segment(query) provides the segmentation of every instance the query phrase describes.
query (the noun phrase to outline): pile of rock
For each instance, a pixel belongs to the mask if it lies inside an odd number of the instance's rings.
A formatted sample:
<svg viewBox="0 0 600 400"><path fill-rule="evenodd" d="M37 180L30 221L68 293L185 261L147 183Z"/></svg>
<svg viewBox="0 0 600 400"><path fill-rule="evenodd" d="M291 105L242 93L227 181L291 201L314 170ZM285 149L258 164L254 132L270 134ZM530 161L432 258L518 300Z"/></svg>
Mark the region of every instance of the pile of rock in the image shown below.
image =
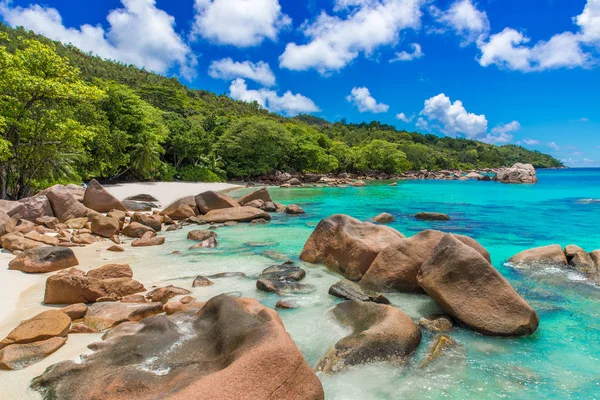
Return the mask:
<svg viewBox="0 0 600 400"><path fill-rule="evenodd" d="M347 278L370 290L394 290L429 294L446 313L464 325L484 335L499 336L517 336L531 334L536 330L539 322L538 316L491 264L489 253L477 241L465 236L448 234L437 231L426 231L409 238L389 227L360 221L345 215L335 215L321 221L306 243L300 257L304 262L321 263L340 272Z"/></svg>

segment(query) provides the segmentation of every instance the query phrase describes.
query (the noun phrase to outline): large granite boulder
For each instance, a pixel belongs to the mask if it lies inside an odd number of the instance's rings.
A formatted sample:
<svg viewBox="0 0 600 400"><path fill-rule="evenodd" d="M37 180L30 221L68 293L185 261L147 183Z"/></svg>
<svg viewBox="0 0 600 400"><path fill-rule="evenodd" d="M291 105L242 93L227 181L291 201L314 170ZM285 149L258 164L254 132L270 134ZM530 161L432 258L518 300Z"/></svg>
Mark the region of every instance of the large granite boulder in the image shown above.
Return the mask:
<svg viewBox="0 0 600 400"><path fill-rule="evenodd" d="M337 305L333 311L337 319L344 324L352 328L352 333L336 343L318 363L317 369L326 373L338 372L350 366L376 362L382 362L405 363L414 353L421 341L421 331L409 316L393 306L359 301L349 301Z"/></svg>
<svg viewBox="0 0 600 400"><path fill-rule="evenodd" d="M532 334L538 327L539 319L536 313L531 307L512 287L506 280L478 251L463 243L451 234L447 234L439 243L430 259L421 266L417 279L419 284L436 302L446 313L466 326L484 335L497 336L518 336Z"/></svg>
<svg viewBox="0 0 600 400"><path fill-rule="evenodd" d="M0 211L6 213L10 217L18 220L24 217L26 213L26 208L24 204L18 201L4 200L0 200Z"/></svg>
<svg viewBox="0 0 600 400"><path fill-rule="evenodd" d="M37 218L44 217L53 217L54 215L51 205L48 199L45 195L37 195L35 196L29 197L19 200L25 207L25 211L22 218L31 222L35 222Z"/></svg>
<svg viewBox="0 0 600 400"><path fill-rule="evenodd" d="M9 216L9 215L2 211L0 211L0 236L4 236L4 235L12 232L15 231L16 227L16 223L14 219Z"/></svg>
<svg viewBox="0 0 600 400"><path fill-rule="evenodd" d="M28 273L43 273L52 272L73 267L79 264L79 263L72 249L66 247L56 246L44 246L30 249L21 253L9 263L9 269L22 271Z"/></svg>
<svg viewBox="0 0 600 400"><path fill-rule="evenodd" d="M78 200L70 189L62 185L55 185L43 191L50 202L54 215L58 218L60 222L65 222L70 219L84 217L88 215L89 209Z"/></svg>
<svg viewBox="0 0 600 400"><path fill-rule="evenodd" d="M508 168L499 169L494 179L495 180L505 183L537 183L538 181L535 168L530 164L515 163L512 167Z"/></svg>
<svg viewBox="0 0 600 400"><path fill-rule="evenodd" d="M266 212L256 208L243 206L244 207L236 207L213 210L202 216L201 220L208 223L221 223L233 221L240 222L248 222L259 219L271 220L271 216Z"/></svg>
<svg viewBox="0 0 600 400"><path fill-rule="evenodd" d="M18 232L14 232L12 233L6 234L0 238L1 247L11 252L18 251L25 251L34 248L38 247L43 246L43 243L26 238L22 233Z"/></svg>
<svg viewBox="0 0 600 400"><path fill-rule="evenodd" d="M134 303L112 302L102 302L90 305L83 322L85 326L100 331L112 328L124 322L137 322L149 317L162 313L164 308L162 303Z"/></svg>
<svg viewBox="0 0 600 400"><path fill-rule="evenodd" d="M101 213L106 213L114 209L123 211L127 211L122 203L102 186L96 179L92 179L89 183L85 191L83 199L83 204L87 207Z"/></svg>
<svg viewBox="0 0 600 400"><path fill-rule="evenodd" d="M95 213L92 213L88 216L91 222L91 232L96 235L108 238L112 237L114 235L119 233L121 225L121 223L118 219L110 217Z"/></svg>
<svg viewBox="0 0 600 400"><path fill-rule="evenodd" d="M556 244L554 245L544 246L523 251L510 258L509 262L517 266L524 266L529 267L534 266L552 266L565 267L568 265L568 261L564 251L560 245Z"/></svg>
<svg viewBox="0 0 600 400"><path fill-rule="evenodd" d="M41 313L28 320L23 321L4 338L0 343L0 349L13 344L24 344L36 342L49 339L55 337L63 337L67 336L71 321L70 317L58 310L49 310Z"/></svg>
<svg viewBox="0 0 600 400"><path fill-rule="evenodd" d="M375 290L385 290L394 289L402 292L413 293L423 292L417 281L417 275L422 264L431 257L436 246L445 235L442 231L426 230L409 238L404 239L382 250L375 259L360 281L361 286ZM487 261L491 262L489 253L476 241L468 237L460 235L454 235L457 239L478 251Z"/></svg>
<svg viewBox="0 0 600 400"><path fill-rule="evenodd" d="M5 347L0 350L0 369L17 370L24 368L41 360L56 351L66 343L67 339L66 337L54 337L49 339L37 341L32 343L20 344L15 344Z"/></svg>
<svg viewBox="0 0 600 400"><path fill-rule="evenodd" d="M179 312L169 316L161 315L145 319L137 324L125 323L109 332L104 342L95 347L96 351L80 362L67 361L55 365L33 381L32 387L46 396L51 395L56 398L129 400L133 399L167 398L171 400L196 399L237 400L269 399L278 400L319 400L325 398L321 383L289 336L276 312L251 299L240 299L221 295L212 299L197 312Z"/></svg>
<svg viewBox="0 0 600 400"><path fill-rule="evenodd" d="M139 223L147 226L151 228L156 232L160 232L162 228L162 221L155 217L163 217L161 216L157 216L145 214L136 211L132 217L131 221Z"/></svg>
<svg viewBox="0 0 600 400"><path fill-rule="evenodd" d="M388 246L404 239L404 235L389 227L361 221L345 215L338 214L325 219L320 222L305 244L300 257L304 261L316 264L324 264L329 267L338 270L347 278L357 282L369 268L379 252Z"/></svg>
<svg viewBox="0 0 600 400"><path fill-rule="evenodd" d="M183 198L182 198L175 201L165 208L161 213L161 214L169 217L173 220L184 220L191 217L198 215L198 210L194 196L188 196Z"/></svg>
<svg viewBox="0 0 600 400"><path fill-rule="evenodd" d="M129 264L107 264L100 267L91 270L87 272L86 276L89 278L94 278L102 280L104 279L123 278L133 278L133 272Z"/></svg>
<svg viewBox="0 0 600 400"><path fill-rule="evenodd" d="M142 238L145 233L150 232L155 233L155 231L150 227L142 224L138 222L131 222L122 230L122 234L129 237L136 238Z"/></svg>
<svg viewBox="0 0 600 400"><path fill-rule="evenodd" d="M264 203L268 203L273 202L268 190L265 186L255 190L237 199L237 202L242 206L246 205L246 204L255 200L260 200L264 202Z"/></svg>
<svg viewBox="0 0 600 400"><path fill-rule="evenodd" d="M211 211L216 210L230 208L234 207L238 207L241 205L231 197L223 193L212 191L206 191L195 196L195 202L199 210L200 214L205 214Z"/></svg>

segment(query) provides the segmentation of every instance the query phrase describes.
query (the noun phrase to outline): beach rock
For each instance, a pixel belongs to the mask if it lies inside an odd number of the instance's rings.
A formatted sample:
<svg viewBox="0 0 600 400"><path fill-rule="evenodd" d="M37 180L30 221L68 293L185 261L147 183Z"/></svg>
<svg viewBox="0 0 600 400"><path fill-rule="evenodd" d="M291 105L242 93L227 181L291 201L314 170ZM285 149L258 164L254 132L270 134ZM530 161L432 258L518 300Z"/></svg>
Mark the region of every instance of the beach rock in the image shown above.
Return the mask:
<svg viewBox="0 0 600 400"><path fill-rule="evenodd" d="M256 200L260 200L264 203L268 203L273 201L272 200L268 190L265 186L255 190L237 199L238 205L243 206L250 202Z"/></svg>
<svg viewBox="0 0 600 400"><path fill-rule="evenodd" d="M298 306L295 302L287 300L281 299L279 299L276 304L275 307L277 309L284 309L282 310L289 309L293 309L298 308Z"/></svg>
<svg viewBox="0 0 600 400"><path fill-rule="evenodd" d="M23 218L26 214L26 208L24 204L18 201L4 200L0 200L0 211L6 214L10 217L16 220Z"/></svg>
<svg viewBox="0 0 600 400"><path fill-rule="evenodd" d="M287 214L292 215L297 215L304 214L305 212L300 206L293 204L291 204L286 207L284 212Z"/></svg>
<svg viewBox="0 0 600 400"><path fill-rule="evenodd" d="M302 269L298 267L293 266L293 264L284 264L280 265L275 265L264 269L259 277L261 279L266 279L284 281L299 281L305 278L306 272Z"/></svg>
<svg viewBox="0 0 600 400"><path fill-rule="evenodd" d="M416 213L415 218L419 220L436 221L449 221L450 217L447 215L442 213L428 212L421 212L417 214Z"/></svg>
<svg viewBox="0 0 600 400"><path fill-rule="evenodd" d="M122 297L120 301L123 303L145 303L147 302L146 297L142 294L131 294L133 295L129 295Z"/></svg>
<svg viewBox="0 0 600 400"><path fill-rule="evenodd" d="M590 251L589 255L593 261L596 267L600 268L600 250L596 250L591 252Z"/></svg>
<svg viewBox="0 0 600 400"><path fill-rule="evenodd" d="M537 329L539 322L537 314L506 280L481 254L449 233L440 241L431 258L421 266L417 279L419 284L436 302L446 313L466 326L484 335L497 336L518 336L531 334Z"/></svg>
<svg viewBox="0 0 600 400"><path fill-rule="evenodd" d="M189 196L177 200L165 208L160 214L170 217L174 221L184 220L191 217L198 215L198 210L194 196Z"/></svg>
<svg viewBox="0 0 600 400"><path fill-rule="evenodd" d="M468 179L475 179L479 180L483 178L483 175L480 174L476 172L471 172L467 174L464 176Z"/></svg>
<svg viewBox="0 0 600 400"><path fill-rule="evenodd" d="M13 232L5 235L1 237L0 242L2 247L7 250L12 252L17 251L24 251L38 247L44 246L42 243L25 238L23 234L18 232Z"/></svg>
<svg viewBox="0 0 600 400"><path fill-rule="evenodd" d="M191 293L189 290L173 286L174 285L170 285L165 287L155 289L146 294L147 299L148 299L152 302L160 302L165 304L172 298L176 296L189 294Z"/></svg>
<svg viewBox="0 0 600 400"><path fill-rule="evenodd" d="M337 214L322 220L308 239L299 257L304 261L315 264L324 264L330 268L339 270L346 278L355 281L360 280L380 251L404 238L402 234L386 226L378 225L368 222L362 222L346 215Z"/></svg>
<svg viewBox="0 0 600 400"><path fill-rule="evenodd" d="M386 291L391 289L407 293L422 293L423 289L418 285L417 276L421 265L430 258L441 239L445 236L444 232L433 230L425 230L409 238L403 239L394 244L387 247L379 253L360 281L361 286L367 288ZM491 262L490 255L479 243L468 237L460 235L454 235L457 239L478 251L487 261Z"/></svg>
<svg viewBox="0 0 600 400"><path fill-rule="evenodd" d="M165 304L164 309L166 314L170 315L181 312L196 312L202 309L206 302L198 302L194 297L186 296L178 301L173 301Z"/></svg>
<svg viewBox="0 0 600 400"><path fill-rule="evenodd" d="M421 318L419 321L419 325L426 329L430 331L440 332L452 330L453 326L452 321L448 318L444 316L435 315L425 318Z"/></svg>
<svg viewBox="0 0 600 400"><path fill-rule="evenodd" d="M89 327L82 323L78 323L72 325L69 331L69 334L89 334L98 333L101 332L93 328Z"/></svg>
<svg viewBox="0 0 600 400"><path fill-rule="evenodd" d="M66 343L67 339L66 337L54 337L47 339L25 344L15 344L5 347L0 350L0 369L11 370L19 370L40 361L56 351Z"/></svg>
<svg viewBox="0 0 600 400"><path fill-rule="evenodd" d="M85 205L81 204L77 198L73 194L71 190L62 185L55 185L45 190L44 192L50 203L54 214L60 222L64 222L70 219L83 217L87 216L89 210Z"/></svg>
<svg viewBox="0 0 600 400"><path fill-rule="evenodd" d="M83 197L83 204L87 207L101 213L106 213L113 209L126 211L126 209L122 203L105 189L96 179L92 179L88 184Z"/></svg>
<svg viewBox="0 0 600 400"><path fill-rule="evenodd" d="M160 201L151 195L147 194L137 194L139 195L130 196L124 199L125 200L143 202L158 202Z"/></svg>
<svg viewBox="0 0 600 400"><path fill-rule="evenodd" d="M146 399L168 398L172 400L199 399L229 400L274 399L299 400L322 400L324 395L321 383L289 336L276 312L251 299L239 299L221 295L212 299L198 312L158 316L146 319L137 324L125 324L111 331L101 345L81 362L65 361L50 368L33 382L33 389L52 394L57 398L128 400L133 398ZM189 331L178 329L183 324L190 327ZM139 369L140 364L147 365L149 370ZM156 374L156 368L169 373Z"/></svg>
<svg viewBox="0 0 600 400"><path fill-rule="evenodd" d="M245 274L241 272L222 272L224 273L219 273L211 275L208 276L208 278L216 279L221 278L240 277L246 277L246 274Z"/></svg>
<svg viewBox="0 0 600 400"><path fill-rule="evenodd" d="M35 223L39 225L43 225L50 229L53 229L57 227L57 226L60 222L57 217L47 216L42 216L44 217L40 217L35 220Z"/></svg>
<svg viewBox="0 0 600 400"><path fill-rule="evenodd" d="M596 265L596 264L590 255L584 252L580 252L575 254L569 262L569 266L576 271L593 280L598 280L600 277L600 266Z"/></svg>
<svg viewBox="0 0 600 400"><path fill-rule="evenodd" d="M154 203L150 202L135 201L129 200L124 200L122 203L124 207L125 207L127 211L140 212L147 212L152 211L153 208L158 208L158 205Z"/></svg>
<svg viewBox="0 0 600 400"><path fill-rule="evenodd" d="M108 212L107 217L112 218L113 218L119 221L120 227L121 228L123 227L126 219L129 215L129 213L125 211L117 210L112 210Z"/></svg>
<svg viewBox="0 0 600 400"><path fill-rule="evenodd" d="M257 199L258 200L253 200L246 203L245 206L250 207L261 209L263 209L264 203L265 205L264 201Z"/></svg>
<svg viewBox="0 0 600 400"><path fill-rule="evenodd" d="M68 315L71 319L73 321L83 318L87 312L88 308L86 304L82 303L76 303L78 304L74 304L61 308L60 311Z"/></svg>
<svg viewBox="0 0 600 400"><path fill-rule="evenodd" d="M88 217L80 217L82 218L77 218L71 219L65 222L65 225L70 229L74 229L78 230L79 229L83 229L88 221Z"/></svg>
<svg viewBox="0 0 600 400"><path fill-rule="evenodd" d="M216 238L217 234L213 231L205 230L193 230L189 232L188 231L187 240L201 241L199 242L204 241L210 238Z"/></svg>
<svg viewBox="0 0 600 400"><path fill-rule="evenodd" d="M103 279L122 278L133 278L133 272L129 264L108 264L102 266L98 268L93 269L87 272L86 276L89 278L93 278L103 280Z"/></svg>
<svg viewBox="0 0 600 400"><path fill-rule="evenodd" d="M13 232L16 228L16 222L7 214L1 211L0 212L0 236Z"/></svg>
<svg viewBox="0 0 600 400"><path fill-rule="evenodd" d="M95 243L99 241L100 240L96 237L88 233L79 233L72 236L72 242L78 244L87 245Z"/></svg>
<svg viewBox="0 0 600 400"><path fill-rule="evenodd" d="M381 213L373 218L374 223L375 222L384 224L389 223L395 222L395 219L391 214L387 213Z"/></svg>
<svg viewBox="0 0 600 400"><path fill-rule="evenodd" d="M495 180L505 183L528 183L530 184L539 182L538 181L535 168L530 164L515 163L512 167L498 170L494 179Z"/></svg>
<svg viewBox="0 0 600 400"><path fill-rule="evenodd" d="M587 253L584 249L579 246L571 244L566 246L565 245L564 252L568 263L569 261L569 264L576 254L581 253Z"/></svg>
<svg viewBox="0 0 600 400"><path fill-rule="evenodd" d="M307 284L303 284L293 281L289 281L274 279L266 279L262 278L257 280L256 286L259 290L272 293L276 293L280 295L301 294L305 294L312 293L316 291L316 287L312 285Z"/></svg>
<svg viewBox="0 0 600 400"><path fill-rule="evenodd" d="M141 238L133 240L131 244L132 247L144 247L155 246L164 244L166 238L163 236L158 236L153 232L146 232Z"/></svg>
<svg viewBox="0 0 600 400"><path fill-rule="evenodd" d="M148 232L155 233L155 231L151 228L138 222L132 222L123 229L121 233L126 236L133 238L140 238L144 236Z"/></svg>
<svg viewBox="0 0 600 400"><path fill-rule="evenodd" d="M421 341L421 333L419 327L413 322L411 318L395 307L370 302L354 301L349 301L337 305L332 312L340 322L352 328L353 333L337 342L318 363L317 370L327 373L335 373L352 366L376 362L390 362L403 365L413 354Z"/></svg>
<svg viewBox="0 0 600 400"><path fill-rule="evenodd" d="M26 220L21 219L18 223L13 229L12 227L12 231L19 232L25 235L33 230L37 227L33 222ZM7 233L6 230L6 226L4 226L5 233ZM9 224L9 229L11 229L10 226Z"/></svg>
<svg viewBox="0 0 600 400"><path fill-rule="evenodd" d="M152 215L144 214L136 211L132 217L131 221L136 222L151 228L156 232L160 232L162 228L162 222L156 218Z"/></svg>
<svg viewBox="0 0 600 400"><path fill-rule="evenodd" d="M133 322L137 322L149 317L159 314L163 312L163 303L132 303L110 302L103 302L101 303L95 303L90 306L86 315L83 323L87 326L96 330L101 331L112 328L121 323L128 321Z"/></svg>
<svg viewBox="0 0 600 400"><path fill-rule="evenodd" d="M349 280L340 280L329 288L329 294L346 300L367 301L384 304L390 304L389 300L384 296L382 294L363 289L361 286Z"/></svg>
<svg viewBox="0 0 600 400"><path fill-rule="evenodd" d="M59 239L55 236L51 236L44 234L40 233L35 230L33 230L29 232L23 236L27 239L35 241L46 245L53 246L58 246L59 242Z"/></svg>
<svg viewBox="0 0 600 400"><path fill-rule="evenodd" d="M22 271L28 273L43 273L52 272L72 267L78 265L79 263L73 251L69 248L54 246L44 246L25 250L9 263L9 269Z"/></svg>
<svg viewBox="0 0 600 400"><path fill-rule="evenodd" d="M194 245L190 247L190 249L209 248L216 248L218 244L218 243L215 237L209 237L209 238L203 241L199 242Z"/></svg>
<svg viewBox="0 0 600 400"><path fill-rule="evenodd" d="M206 214L211 211L216 210L230 208L234 207L238 207L241 205L231 197L223 193L212 191L206 191L195 196L195 202L200 214Z"/></svg>
<svg viewBox="0 0 600 400"><path fill-rule="evenodd" d="M268 220L267 220L263 218L257 218L259 219L254 219L251 221L249 222L253 225L264 224L268 224Z"/></svg>
<svg viewBox="0 0 600 400"><path fill-rule="evenodd" d="M214 282L213 282L209 279L205 277L198 275L194 280L192 286L193 287L205 287L214 285Z"/></svg>
<svg viewBox="0 0 600 400"><path fill-rule="evenodd" d="M90 216L91 224L91 231L93 234L107 238L109 238L119 233L121 226L121 222L117 219L99 214L94 214Z"/></svg>
<svg viewBox="0 0 600 400"><path fill-rule="evenodd" d="M510 258L509 262L517 266L553 266L566 267L568 264L567 258L561 246L557 244L556 245L552 245L535 248L523 251Z"/></svg>
<svg viewBox="0 0 600 400"><path fill-rule="evenodd" d="M108 246L107 251L116 252L124 252L125 250L124 248L118 245L113 245L109 247Z"/></svg>
<svg viewBox="0 0 600 400"><path fill-rule="evenodd" d="M291 186L300 186L302 183L296 178L292 178L285 182L285 183Z"/></svg>
<svg viewBox="0 0 600 400"><path fill-rule="evenodd" d="M202 220L207 223L221 223L230 221L245 222L249 222L253 220L261 218L269 221L272 217L264 211L250 207L241 206L241 207L227 208L210 211L206 215L202 216Z"/></svg>
<svg viewBox="0 0 600 400"><path fill-rule="evenodd" d="M387 186L392 186L393 187L398 186L398 183L396 182L394 182L390 184Z"/></svg>
<svg viewBox="0 0 600 400"><path fill-rule="evenodd" d="M356 187L364 187L368 185L363 181L361 180L359 180L352 183L351 186Z"/></svg>
<svg viewBox="0 0 600 400"><path fill-rule="evenodd" d="M36 342L49 339L55 337L66 337L72 320L64 313L58 310L49 310L41 313L28 320L24 320L3 339L0 343L0 349L13 344L24 344Z"/></svg>
<svg viewBox="0 0 600 400"><path fill-rule="evenodd" d="M22 218L29 221L34 222L41 217L54 217L54 212L53 214L52 208L48 199L45 195L28 197L18 201L24 205L24 213Z"/></svg>
<svg viewBox="0 0 600 400"><path fill-rule="evenodd" d="M277 205L273 202L265 202L261 208L263 211L270 212L277 212L278 210L278 209Z"/></svg>

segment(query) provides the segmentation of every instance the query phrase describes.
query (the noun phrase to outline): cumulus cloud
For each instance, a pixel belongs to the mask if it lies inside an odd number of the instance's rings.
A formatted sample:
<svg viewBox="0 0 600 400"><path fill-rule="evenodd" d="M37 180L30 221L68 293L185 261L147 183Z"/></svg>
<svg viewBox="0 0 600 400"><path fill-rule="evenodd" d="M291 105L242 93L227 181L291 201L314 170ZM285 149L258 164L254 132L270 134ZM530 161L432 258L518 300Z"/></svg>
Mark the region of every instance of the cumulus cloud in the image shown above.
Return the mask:
<svg viewBox="0 0 600 400"><path fill-rule="evenodd" d="M209 67L208 75L216 79L232 80L238 78L244 78L252 80L268 87L275 85L276 78L267 62L259 61L257 64L249 61L240 62L236 62L229 58L225 58L220 60L212 61Z"/></svg>
<svg viewBox="0 0 600 400"><path fill-rule="evenodd" d="M502 31L491 36L487 39L478 39L478 44L481 54L478 60L481 65L486 67L491 65L495 65L501 68L526 72L541 71L545 70L563 68L590 67L593 62L593 55L586 50L586 46L596 46L600 48L600 0L588 0L582 14L572 19L579 28L578 32L565 32L553 35L549 40L543 40L531 45L531 40L521 32L508 27Z"/></svg>
<svg viewBox="0 0 600 400"><path fill-rule="evenodd" d="M514 132L520 129L521 127L520 123L517 121L513 121L511 122L506 124L502 124L497 126L491 130L492 135L493 134L504 134Z"/></svg>
<svg viewBox="0 0 600 400"><path fill-rule="evenodd" d="M421 17L421 6L426 0L337 0L335 4L335 11L342 11L342 16L333 16L323 12L311 23L305 23L302 28L304 35L309 39L307 44L288 43L284 52L280 57L280 67L292 70L302 70L315 69L323 75L342 69L362 53L368 56L372 54L374 50L383 45L392 45L396 43L402 30L419 28Z"/></svg>
<svg viewBox="0 0 600 400"><path fill-rule="evenodd" d="M196 59L188 45L175 30L175 18L156 6L155 0L121 0L123 7L111 11L107 17L109 27L106 31L101 25L93 26L85 23L78 28L66 27L58 10L36 4L25 7L12 7L8 1L0 2L0 14L5 22L13 26L21 26L58 41L69 43L85 51L89 51L102 57L136 65L160 73L165 73L177 65L182 76L190 78L195 74Z"/></svg>
<svg viewBox="0 0 600 400"><path fill-rule="evenodd" d="M414 114L409 117L404 113L400 112L402 113L400 113L396 115L396 119L397 119L406 123L409 123L413 121L415 117L415 115Z"/></svg>
<svg viewBox="0 0 600 400"><path fill-rule="evenodd" d="M538 145L540 142L538 140L526 138L522 141L527 145Z"/></svg>
<svg viewBox="0 0 600 400"><path fill-rule="evenodd" d="M488 126L488 122L485 116L467 112L462 102L459 100L452 102L449 97L442 93L425 101L424 108L419 115L418 126L427 129L437 128L443 133L449 136L463 136L473 139L485 136Z"/></svg>
<svg viewBox="0 0 600 400"><path fill-rule="evenodd" d="M410 61L416 59L422 58L425 55L422 51L421 45L417 43L413 43L411 46L413 50L412 52L403 51L395 54L395 57L390 60L390 62L406 61Z"/></svg>
<svg viewBox="0 0 600 400"><path fill-rule="evenodd" d="M230 84L230 97L234 99L249 102L257 102L263 107L273 112L279 112L290 116L294 116L303 113L311 113L321 111L312 100L300 94L293 94L289 91L285 92L281 97L275 91L263 88L256 90L248 89L245 79L237 78Z"/></svg>
<svg viewBox="0 0 600 400"><path fill-rule="evenodd" d="M520 123L517 121L513 121L506 124L501 124L493 128L482 140L483 141L489 143L498 144L502 144L512 142L513 138L512 132L518 131L521 127Z"/></svg>
<svg viewBox="0 0 600 400"><path fill-rule="evenodd" d="M276 40L281 29L291 24L290 17L282 13L280 4L278 0L195 0L196 15L192 30L192 38L201 37L216 44L231 45L238 47L248 47L260 45L265 39Z"/></svg>
<svg viewBox="0 0 600 400"><path fill-rule="evenodd" d="M379 113L388 112L389 106L383 103L379 103L372 97L368 88L364 87L356 87L352 89L351 94L346 97L346 101L353 103L358 109L362 113L366 112Z"/></svg>
<svg viewBox="0 0 600 400"><path fill-rule="evenodd" d="M546 145L556 151L558 151L560 148L561 147L554 142L550 142Z"/></svg>
<svg viewBox="0 0 600 400"><path fill-rule="evenodd" d="M458 0L451 4L447 10L443 11L435 6L430 6L430 12L437 22L454 31L463 38L463 45L471 43L482 37L484 37L488 34L490 27L489 21L486 12L478 10L471 0Z"/></svg>

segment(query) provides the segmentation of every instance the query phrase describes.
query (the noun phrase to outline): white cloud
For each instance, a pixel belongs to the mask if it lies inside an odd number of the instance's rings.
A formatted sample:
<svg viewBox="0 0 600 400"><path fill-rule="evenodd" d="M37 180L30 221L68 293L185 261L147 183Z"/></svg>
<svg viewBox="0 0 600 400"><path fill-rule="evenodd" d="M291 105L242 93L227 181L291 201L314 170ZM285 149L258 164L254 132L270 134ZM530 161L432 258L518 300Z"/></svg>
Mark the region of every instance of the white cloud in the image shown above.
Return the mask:
<svg viewBox="0 0 600 400"><path fill-rule="evenodd" d="M282 13L280 4L278 0L195 0L195 6L196 14L191 37L196 38L200 36L214 43L242 47L256 46L262 43L265 39L276 40L279 32L283 28L291 24L290 17Z"/></svg>
<svg viewBox="0 0 600 400"><path fill-rule="evenodd" d="M532 139L524 139L523 142L527 145L538 145L540 142L538 140Z"/></svg>
<svg viewBox="0 0 600 400"><path fill-rule="evenodd" d="M238 78L230 84L230 97L234 99L249 102L257 101L263 107L273 112L280 112L290 116L294 116L301 113L308 113L321 111L312 100L300 94L292 94L289 90L280 97L275 91L263 88L256 90L249 90L244 79Z"/></svg>
<svg viewBox="0 0 600 400"><path fill-rule="evenodd" d="M400 113L396 115L396 119L400 120L406 123L409 123L413 121L415 117L415 115L414 114L409 117L404 113L400 112L402 113Z"/></svg>
<svg viewBox="0 0 600 400"><path fill-rule="evenodd" d="M238 78L246 78L257 82L268 87L275 85L276 78L267 62L260 61L255 63L249 61L239 62L235 62L230 58L226 58L216 61L212 61L209 67L208 75L216 79L232 80Z"/></svg>
<svg viewBox="0 0 600 400"><path fill-rule="evenodd" d="M513 121L507 124L502 124L495 127L491 130L492 135L493 134L504 134L514 132L520 129L521 127L520 123L517 121Z"/></svg>
<svg viewBox="0 0 600 400"><path fill-rule="evenodd" d="M452 103L449 97L442 93L425 101L424 108L420 113L420 117L416 125L425 129L437 128L443 133L449 136L463 136L473 139L485 137L488 126L488 122L485 116L467 112L460 99Z"/></svg>
<svg viewBox="0 0 600 400"><path fill-rule="evenodd" d="M107 16L109 27L107 31L100 25L93 26L85 23L78 28L66 27L58 10L35 4L25 7L11 7L8 2L0 2L0 14L5 22L13 26L22 26L52 39L71 44L85 51L89 51L102 57L136 65L160 73L165 73L175 66L179 67L181 75L190 78L195 74L196 59L190 48L175 30L175 18L164 11L156 7L155 0L121 0L124 8L113 9Z"/></svg>
<svg viewBox="0 0 600 400"><path fill-rule="evenodd" d="M546 145L556 151L558 151L560 148L561 147L554 142L550 142Z"/></svg>
<svg viewBox="0 0 600 400"><path fill-rule="evenodd" d="M502 31L491 36L486 40L482 39L478 40L478 46L482 53L478 61L483 66L496 65L501 68L525 72L540 71L552 69L565 68L589 67L593 65L593 55L585 50L585 46L591 45L600 47L600 0L588 0L582 14L573 19L579 28L579 32L565 32L553 35L548 41L539 41L531 46L530 39L520 32L512 28L506 28Z"/></svg>
<svg viewBox="0 0 600 400"><path fill-rule="evenodd" d="M590 119L585 117L582 117L582 118L571 120L571 122L582 122L582 123L586 122L590 122Z"/></svg>
<svg viewBox="0 0 600 400"><path fill-rule="evenodd" d="M425 0L337 0L336 5L336 10L344 10L344 17L332 16L322 11L313 23L305 23L302 28L304 34L310 41L306 44L288 43L284 52L280 57L280 67L292 70L306 70L314 68L324 75L341 69L358 57L361 52L369 56L379 47L385 45L393 45L398 41L400 32L405 29L416 29L420 27L421 7Z"/></svg>
<svg viewBox="0 0 600 400"><path fill-rule="evenodd" d="M416 59L423 58L424 54L422 51L421 45L417 43L412 43L411 46L413 48L413 52L412 53L405 51L400 52L396 53L394 58L390 60L390 62L405 61L410 61Z"/></svg>
<svg viewBox="0 0 600 400"><path fill-rule="evenodd" d="M389 106L385 104L379 103L372 97L368 88L364 87L356 87L352 89L351 94L346 97L347 101L352 103L358 107L359 112L363 113L366 112L379 113L388 112Z"/></svg>
<svg viewBox="0 0 600 400"><path fill-rule="evenodd" d="M435 6L430 6L430 12L438 22L450 28L463 38L463 45L471 43L482 37L487 36L490 28L489 20L487 16L486 12L478 10L471 0L456 0L446 11L442 11Z"/></svg>
<svg viewBox="0 0 600 400"><path fill-rule="evenodd" d="M513 135L510 133L517 131L522 127L518 121L513 121L506 124L502 124L497 126L492 129L490 133L485 136L486 137L481 140L487 143L499 144L508 143L513 140Z"/></svg>

